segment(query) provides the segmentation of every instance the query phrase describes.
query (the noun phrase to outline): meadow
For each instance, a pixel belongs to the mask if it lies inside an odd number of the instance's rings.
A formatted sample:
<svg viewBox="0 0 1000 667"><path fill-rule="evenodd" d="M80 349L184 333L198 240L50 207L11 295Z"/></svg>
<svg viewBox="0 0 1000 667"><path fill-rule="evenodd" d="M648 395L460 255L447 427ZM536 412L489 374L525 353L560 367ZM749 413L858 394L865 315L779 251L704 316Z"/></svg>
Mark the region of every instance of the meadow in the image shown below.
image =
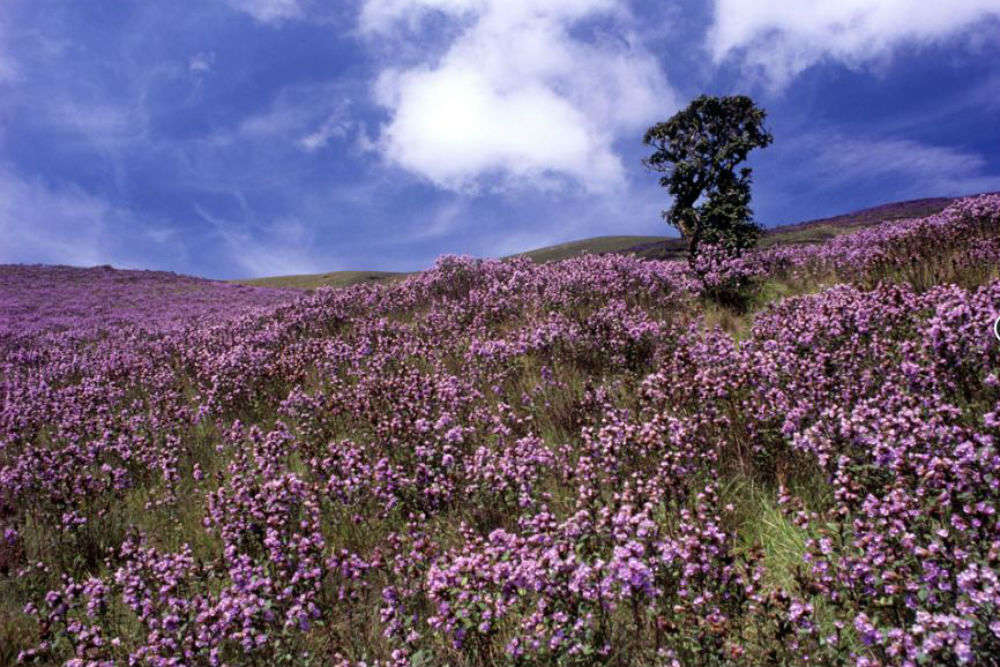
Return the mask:
<svg viewBox="0 0 1000 667"><path fill-rule="evenodd" d="M857 665L1000 665L1000 344L992 329L1000 311L1000 194L958 200L936 215L877 224L818 243L766 247L733 261L706 252L696 265L606 253L549 263L442 256L431 270L392 280L302 292L218 283L159 273L49 267L0 268L0 664L133 665Z"/></svg>

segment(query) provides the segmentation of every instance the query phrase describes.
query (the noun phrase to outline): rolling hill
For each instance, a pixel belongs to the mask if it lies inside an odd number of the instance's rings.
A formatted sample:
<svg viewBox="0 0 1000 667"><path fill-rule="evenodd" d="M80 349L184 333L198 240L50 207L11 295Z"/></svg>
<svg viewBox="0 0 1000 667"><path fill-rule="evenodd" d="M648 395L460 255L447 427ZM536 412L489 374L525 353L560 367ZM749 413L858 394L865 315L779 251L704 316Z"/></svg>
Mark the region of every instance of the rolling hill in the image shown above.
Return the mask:
<svg viewBox="0 0 1000 667"><path fill-rule="evenodd" d="M324 286L337 287L344 287L355 284L367 282L380 282L391 281L409 274L396 272L353 270L345 270L316 274L307 274L234 280L230 282L254 286L288 288L311 289Z"/></svg>
<svg viewBox="0 0 1000 667"><path fill-rule="evenodd" d="M836 216L776 226L767 229L760 243L762 247L777 245L819 243L847 232L886 221L922 217L937 213L960 197L934 197L888 203ZM679 237L612 235L594 237L552 245L515 254L508 257L527 257L538 263L558 261L586 254L631 253L649 259L682 258L687 244ZM233 280L229 282L258 286L311 289L323 286L342 287L365 282L387 282L405 277L408 273L357 270Z"/></svg>
<svg viewBox="0 0 1000 667"><path fill-rule="evenodd" d="M330 665L335 667L685 665L1000 666L1000 524L1000 347L993 335L1000 295L1000 194L958 201L937 216L873 225L828 241L750 253L719 272L613 252L545 263L448 257L411 279L314 292L244 287L168 273L43 266L0 265L0 665ZM843 228L836 221L804 230L818 234Z"/></svg>

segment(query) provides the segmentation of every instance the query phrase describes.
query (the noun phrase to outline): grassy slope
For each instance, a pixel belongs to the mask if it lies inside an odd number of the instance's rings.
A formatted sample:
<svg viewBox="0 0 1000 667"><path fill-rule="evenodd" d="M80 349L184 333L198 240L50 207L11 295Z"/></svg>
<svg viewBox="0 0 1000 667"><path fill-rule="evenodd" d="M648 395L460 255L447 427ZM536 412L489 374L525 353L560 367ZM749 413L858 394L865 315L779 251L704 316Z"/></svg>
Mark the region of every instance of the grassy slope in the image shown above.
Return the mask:
<svg viewBox="0 0 1000 667"><path fill-rule="evenodd" d="M389 281L409 275L404 273L377 271L335 271L327 273L269 277L253 279L234 280L229 282L249 285L284 288L292 288L311 289L324 286L337 287L343 287L364 282L382 282Z"/></svg>
<svg viewBox="0 0 1000 667"><path fill-rule="evenodd" d="M768 229L760 243L762 247L785 244L819 243L852 230L890 220L923 217L939 212L957 198L937 197L890 203L832 217L778 226ZM686 245L682 239L662 236L624 236L601 236L548 246L512 255L516 257L527 257L538 263L562 260L586 254L599 254L613 252L632 252L646 258L678 258L683 255ZM231 281L250 285L310 289L322 286L341 287L363 282L381 282L404 277L409 274L378 271L336 271L327 273L258 278Z"/></svg>
<svg viewBox="0 0 1000 667"><path fill-rule="evenodd" d="M769 575L779 585L791 588L796 585L794 576L801 561L806 533L788 521L787 517L775 507L772 489L755 485L747 480L738 477L723 484L723 497L736 505L743 539L748 550L758 543L764 547ZM146 497L138 494L126 504L128 516L144 517L137 521L152 534L169 536L165 548L176 550L181 542L194 542L196 538L206 539L199 529L204 498L193 491L181 498L190 498L190 504L182 504L181 509L170 518L174 523L159 519L160 514L143 509ZM380 272L351 271L305 276L291 276L249 281L253 284L277 284L285 286L302 286L310 281L349 281L353 278L376 280L391 280L395 274ZM776 280L766 286L768 291L755 306L762 309L768 301L787 294L819 290L823 282L786 284ZM783 230L780 234L797 235L798 242L810 240L809 235L840 232L862 224L839 225L825 220L814 226ZM207 432L198 436L205 439L204 465L211 480L215 472L225 467L215 458L213 435ZM553 426L552 442L566 442L570 436ZM35 631L33 627L26 625L16 629L19 642ZM538 381L527 366L522 384L529 387ZM9 619L18 618L20 604L10 604ZM0 662L5 664L3 636L0 631ZM828 622L825 612L817 603L818 618ZM204 547L207 554L219 549L218 545L210 544ZM362 632L350 627L362 643L367 640ZM753 315L751 311L738 318L748 323ZM941 257L941 267L948 268L948 262ZM318 282L314 284L335 284L331 282ZM182 526L190 532L179 532ZM367 536L373 543L377 537ZM4 611L0 606L0 622ZM8 655L17 655L13 648Z"/></svg>
<svg viewBox="0 0 1000 667"><path fill-rule="evenodd" d="M938 197L889 203L836 216L768 228L760 242L760 247L807 243L821 243L834 237L860 228L892 220L924 217L940 212L957 198L953 197ZM686 245L680 238L669 238L620 249L624 252L634 252L641 256L651 258L677 258L683 255Z"/></svg>
<svg viewBox="0 0 1000 667"><path fill-rule="evenodd" d="M599 236L540 248L512 255L512 257L527 257L539 263L562 260L586 254L613 252L619 252L639 245L663 242L667 237L657 236Z"/></svg>

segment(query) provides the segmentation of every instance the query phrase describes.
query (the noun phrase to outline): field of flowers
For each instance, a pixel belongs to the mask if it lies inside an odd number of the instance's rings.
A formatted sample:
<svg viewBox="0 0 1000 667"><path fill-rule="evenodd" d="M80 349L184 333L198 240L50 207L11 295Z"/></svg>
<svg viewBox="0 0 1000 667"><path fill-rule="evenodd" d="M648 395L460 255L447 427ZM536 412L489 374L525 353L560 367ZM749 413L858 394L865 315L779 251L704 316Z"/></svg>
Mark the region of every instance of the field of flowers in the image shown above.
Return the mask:
<svg viewBox="0 0 1000 667"><path fill-rule="evenodd" d="M1000 665L1000 343L992 332L1000 307L1000 195L959 201L931 218L887 223L816 246L770 248L734 261L706 253L696 266L618 256L587 256L551 264L444 257L432 269L395 283L302 293L231 286L155 273L0 266L0 664L135 665Z"/></svg>

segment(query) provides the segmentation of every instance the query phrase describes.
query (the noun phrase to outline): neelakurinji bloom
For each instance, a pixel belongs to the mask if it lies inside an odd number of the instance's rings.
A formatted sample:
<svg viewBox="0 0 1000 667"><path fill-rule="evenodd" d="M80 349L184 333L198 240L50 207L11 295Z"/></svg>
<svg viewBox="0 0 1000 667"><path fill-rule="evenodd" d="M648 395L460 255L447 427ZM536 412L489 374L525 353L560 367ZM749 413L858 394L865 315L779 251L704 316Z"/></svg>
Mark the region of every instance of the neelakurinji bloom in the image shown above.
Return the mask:
<svg viewBox="0 0 1000 667"><path fill-rule="evenodd" d="M876 225L815 246L790 246L747 252L735 263L705 253L699 266L605 254L550 263L443 256L432 269L397 283L300 292L240 287L150 272L34 267L0 267L0 591L24 610L0 630L24 663L82 665L411 664L851 664L856 665L997 664L1000 644L1000 346L991 328L1000 311L1000 196L960 200L936 216ZM753 311L737 336L707 322L700 304L707 288L745 289L781 279L816 288Z"/></svg>

